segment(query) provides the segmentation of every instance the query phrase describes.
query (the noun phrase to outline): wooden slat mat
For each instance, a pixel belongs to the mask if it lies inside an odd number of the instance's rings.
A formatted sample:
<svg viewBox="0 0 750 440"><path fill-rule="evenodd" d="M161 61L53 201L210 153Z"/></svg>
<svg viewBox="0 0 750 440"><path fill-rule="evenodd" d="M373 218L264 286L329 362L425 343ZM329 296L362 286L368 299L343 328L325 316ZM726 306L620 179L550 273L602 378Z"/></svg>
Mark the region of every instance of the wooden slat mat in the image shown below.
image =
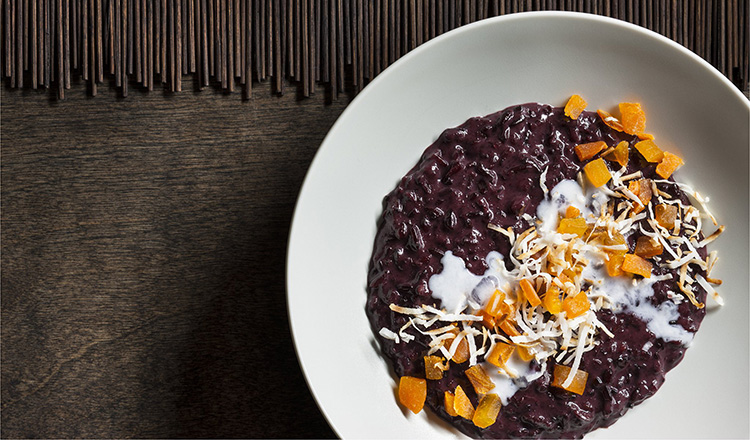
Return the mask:
<svg viewBox="0 0 750 440"><path fill-rule="evenodd" d="M487 17L523 11L540 10L580 11L619 18L661 33L693 51L711 63L743 91L750 88L748 67L750 12L747 0L259 0L3 0L2 37L3 75L11 88L42 88L62 99L73 82L84 80L93 96L99 86L114 84L125 97L130 86L152 91L155 87L172 91L213 86L229 91L241 90L243 97L250 98L254 84L270 80L276 93L284 93L284 79L291 80L304 97L314 92L316 83L324 84L331 93L356 93L382 70L411 49L444 32Z"/></svg>

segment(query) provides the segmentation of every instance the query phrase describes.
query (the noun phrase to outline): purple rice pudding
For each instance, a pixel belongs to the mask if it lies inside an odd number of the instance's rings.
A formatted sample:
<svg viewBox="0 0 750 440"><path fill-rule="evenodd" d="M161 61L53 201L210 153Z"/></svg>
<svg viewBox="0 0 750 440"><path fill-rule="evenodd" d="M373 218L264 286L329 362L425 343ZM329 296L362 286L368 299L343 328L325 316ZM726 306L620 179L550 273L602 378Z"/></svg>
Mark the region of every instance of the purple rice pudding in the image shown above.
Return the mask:
<svg viewBox="0 0 750 440"><path fill-rule="evenodd" d="M721 301L709 283L715 255L705 248L723 228L706 238L701 232L705 218L712 218L696 193L672 178L674 155L660 151L648 134L625 127L607 113L583 111L574 118L563 108L530 102L469 120L457 127L445 130L384 200L368 276L367 315L382 350L397 376L414 378L426 388L425 406L467 435L476 438L579 438L597 428L609 426L634 406L656 393L668 372L682 359L704 317L707 295Z"/></svg>

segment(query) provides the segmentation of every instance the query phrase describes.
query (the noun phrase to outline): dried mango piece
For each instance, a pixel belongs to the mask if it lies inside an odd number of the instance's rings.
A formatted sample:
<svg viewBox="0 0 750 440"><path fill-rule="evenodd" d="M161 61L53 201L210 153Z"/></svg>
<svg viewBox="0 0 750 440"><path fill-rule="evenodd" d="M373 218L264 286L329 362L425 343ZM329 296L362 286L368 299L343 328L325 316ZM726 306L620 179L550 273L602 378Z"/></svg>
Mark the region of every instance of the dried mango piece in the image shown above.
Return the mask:
<svg viewBox="0 0 750 440"><path fill-rule="evenodd" d="M486 428L494 424L502 406L499 396L495 394L486 394L480 401L472 419L473 423L480 428Z"/></svg>
<svg viewBox="0 0 750 440"><path fill-rule="evenodd" d="M487 362L498 367L503 367L510 357L515 349L515 346L500 341L496 342L491 350L485 358Z"/></svg>
<svg viewBox="0 0 750 440"><path fill-rule="evenodd" d="M634 253L639 256L643 258L650 258L659 255L664 251L662 243L658 241L654 242L649 236L640 236L637 240Z"/></svg>
<svg viewBox="0 0 750 440"><path fill-rule="evenodd" d="M664 179L668 179L674 172L678 168L684 164L683 160L679 157L673 154L665 151L662 159L657 166L655 172Z"/></svg>
<svg viewBox="0 0 750 440"><path fill-rule="evenodd" d="M594 187L600 187L607 183L611 178L610 172L603 159L599 158L586 164L584 167L584 171L588 179Z"/></svg>
<svg viewBox="0 0 750 440"><path fill-rule="evenodd" d="M623 126L621 122L616 118L607 112L603 110L597 110L598 114L605 124L611 128L617 131L623 131Z"/></svg>
<svg viewBox="0 0 750 440"><path fill-rule="evenodd" d="M575 146L574 150L580 161L584 161L593 158L597 154L607 148L606 142L602 141L598 141L589 143L579 144Z"/></svg>
<svg viewBox="0 0 750 440"><path fill-rule="evenodd" d="M497 317L503 315L503 306L506 296L504 292L500 289L496 289L490 297L484 309L490 316Z"/></svg>
<svg viewBox="0 0 750 440"><path fill-rule="evenodd" d="M645 278L650 278L652 269L652 264L648 261L634 254L625 254L622 266L622 270L629 273L643 276Z"/></svg>
<svg viewBox="0 0 750 440"><path fill-rule="evenodd" d="M481 317L482 319L482 324L489 329L495 328L496 324L496 318L484 310L479 310L481 311L474 313L477 315Z"/></svg>
<svg viewBox="0 0 750 440"><path fill-rule="evenodd" d="M571 384L567 387L563 387L563 385L570 374L571 368L567 366L559 364L554 365L553 378L551 385L577 394L582 395L585 388L588 377L588 373L582 370L577 370Z"/></svg>
<svg viewBox="0 0 750 440"><path fill-rule="evenodd" d="M557 230L558 233L565 234L575 234L579 236L579 237L583 237L586 232L588 228L585 219L581 217L575 218L564 218L560 220Z"/></svg>
<svg viewBox="0 0 750 440"><path fill-rule="evenodd" d="M509 304L507 302L503 301L500 306L501 311L502 315L508 315L514 311L513 307Z"/></svg>
<svg viewBox="0 0 750 440"><path fill-rule="evenodd" d="M588 311L590 307L590 303L588 297L584 291L579 291L576 295L567 297L563 301L562 309L566 312L566 318L571 319L577 317Z"/></svg>
<svg viewBox="0 0 750 440"><path fill-rule="evenodd" d="M653 134L644 133L637 133L637 137L641 140L651 139L652 140L656 138L652 135Z"/></svg>
<svg viewBox="0 0 750 440"><path fill-rule="evenodd" d="M572 119L576 120L579 116L583 110L585 110L587 103L580 95L574 94L569 99L565 106L564 110L564 114Z"/></svg>
<svg viewBox="0 0 750 440"><path fill-rule="evenodd" d="M505 320L500 324L500 328L509 336L520 336L520 333L516 328L509 320Z"/></svg>
<svg viewBox="0 0 750 440"><path fill-rule="evenodd" d="M635 134L644 132L645 130L646 119L645 114L639 103L626 103L624 102L619 104L619 108L621 113L621 119L624 131L629 134Z"/></svg>
<svg viewBox="0 0 750 440"><path fill-rule="evenodd" d="M454 354L451 360L456 363L460 364L467 361L470 356L468 343L465 337L460 340L460 341ZM444 345L449 351L455 339L456 338L450 338L446 340ZM458 330L454 330L451 332L458 336Z"/></svg>
<svg viewBox="0 0 750 440"><path fill-rule="evenodd" d="M452 361L459 364L466 362L469 359L470 355L468 343L466 339L462 339L459 343L458 347L456 351L453 356Z"/></svg>
<svg viewBox="0 0 750 440"><path fill-rule="evenodd" d="M611 161L617 162L619 164L623 167L627 166L629 159L629 145L627 141L620 141L617 145L612 152L607 155L606 158Z"/></svg>
<svg viewBox="0 0 750 440"><path fill-rule="evenodd" d="M605 233L601 243L608 246L621 245L626 244L627 242L624 236L620 232L614 231L610 233Z"/></svg>
<svg viewBox="0 0 750 440"><path fill-rule="evenodd" d="M639 179L630 181L628 188L633 194L637 196L644 206L637 206L632 210L636 214L643 210L645 205L646 206L649 204L653 195L651 187L651 181L648 179Z"/></svg>
<svg viewBox="0 0 750 440"><path fill-rule="evenodd" d="M541 304L541 301L529 279L525 278L520 280L519 284L526 298L533 307L535 307Z"/></svg>
<svg viewBox="0 0 750 440"><path fill-rule="evenodd" d="M607 253L608 258L605 264L606 269L609 276L613 277L623 275L622 264L624 260L624 252L620 252L616 253Z"/></svg>
<svg viewBox="0 0 750 440"><path fill-rule="evenodd" d="M495 385L485 371L481 365L477 364L469 368L465 372L466 376L468 377L474 388L477 394L486 394L495 387Z"/></svg>
<svg viewBox="0 0 750 440"><path fill-rule="evenodd" d="M455 398L454 394L449 391L445 391L444 396L444 404L446 412L453 417L459 416L455 409L454 404Z"/></svg>
<svg viewBox="0 0 750 440"><path fill-rule="evenodd" d="M524 362L528 362L534 358L535 358L535 355L533 351L528 347L522 346L518 346L517 353L518 351L519 356Z"/></svg>
<svg viewBox="0 0 750 440"><path fill-rule="evenodd" d="M402 376L400 379L398 388L399 400L401 404L416 414L421 411L425 403L427 386L425 379L408 376Z"/></svg>
<svg viewBox="0 0 750 440"><path fill-rule="evenodd" d="M579 209L572 205L571 205L566 208L565 217L566 218L573 218L578 217L581 215L581 211Z"/></svg>
<svg viewBox="0 0 750 440"><path fill-rule="evenodd" d="M562 301L560 297L560 289L556 285L552 285L547 291L544 296L543 300L543 304L546 309L552 314L559 314L562 310Z"/></svg>
<svg viewBox="0 0 750 440"><path fill-rule="evenodd" d="M677 206L666 204L660 204L655 207L655 219L661 226L670 230L674 228L677 219L678 211Z"/></svg>
<svg viewBox="0 0 750 440"><path fill-rule="evenodd" d="M558 277L562 283L571 282L572 282L572 279L568 276L570 275L566 274L564 271L558 275Z"/></svg>
<svg viewBox="0 0 750 440"><path fill-rule="evenodd" d="M638 142L634 146L648 162L655 163L659 163L663 159L664 155L663 151L650 139L646 139Z"/></svg>
<svg viewBox="0 0 750 440"><path fill-rule="evenodd" d="M440 356L429 355L424 357L425 369L425 377L430 380L437 380L442 379L446 367L444 359Z"/></svg>
<svg viewBox="0 0 750 440"><path fill-rule="evenodd" d="M468 397L463 390L460 385L456 387L454 398L454 410L457 415L466 419L471 420L474 414L474 408L470 401Z"/></svg>

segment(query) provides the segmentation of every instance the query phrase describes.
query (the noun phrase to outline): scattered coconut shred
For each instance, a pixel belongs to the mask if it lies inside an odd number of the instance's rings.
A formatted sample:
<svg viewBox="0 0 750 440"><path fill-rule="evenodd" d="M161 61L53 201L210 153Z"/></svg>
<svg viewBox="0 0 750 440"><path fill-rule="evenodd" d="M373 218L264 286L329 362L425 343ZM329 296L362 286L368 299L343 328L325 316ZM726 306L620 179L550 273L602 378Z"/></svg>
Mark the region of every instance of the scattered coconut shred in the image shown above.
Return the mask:
<svg viewBox="0 0 750 440"><path fill-rule="evenodd" d="M397 329L381 328L379 335L398 343L408 343L415 339L413 331L429 337L429 350L425 353L426 379L440 379L452 363L470 363L466 373L480 398L477 408L473 408L460 387L445 396L446 412L475 421L475 425L485 428L495 422L500 406L497 395L487 392L494 387L486 369L496 370L498 374L513 378L519 375L507 362L514 350L523 361L535 360L544 372L548 361L555 363L552 386L579 394L583 394L588 374L579 368L583 354L597 346L600 333L614 336L597 318L596 311L617 306L608 293L594 287L602 281L589 278L592 270L583 270L597 260L608 276L629 279L633 286L671 279L672 274L656 275L653 266L677 270L680 294L670 294L670 299L678 305L685 297L695 308L705 307L696 299L696 290L701 287L721 306L724 302L712 286L722 282L710 276L718 257L714 250L703 260L698 251L716 239L725 229L721 226L704 238L699 238L705 218L718 225L701 195L686 185L668 179L683 160L667 152L663 152L652 142L653 136L643 133L645 118L639 104L622 103L622 122L602 110L597 112L611 128L639 136L634 153L624 140L617 146L608 146L603 142L578 145L574 151L585 165L577 180L583 194L587 188L596 192L598 213L583 212L571 204L552 220L527 218L534 225L519 233L489 223L487 227L506 238L512 246L508 258L512 267L509 271L503 260L498 261L503 281L482 305L470 296L462 310L450 311L427 305L408 307L390 304L391 311L408 317L406 324ZM426 380L405 376L400 382L399 399L403 405L418 413L425 401ZM664 179L643 179L640 171L625 175L629 154L638 154L657 165L656 173ZM565 115L575 120L587 104L575 94L565 107ZM667 193L669 186L676 186L688 195L698 206L684 204ZM637 230L642 234L633 253L629 253L626 237ZM540 177L540 185L547 199L552 195L546 185L546 168ZM695 268L705 271L705 278Z"/></svg>

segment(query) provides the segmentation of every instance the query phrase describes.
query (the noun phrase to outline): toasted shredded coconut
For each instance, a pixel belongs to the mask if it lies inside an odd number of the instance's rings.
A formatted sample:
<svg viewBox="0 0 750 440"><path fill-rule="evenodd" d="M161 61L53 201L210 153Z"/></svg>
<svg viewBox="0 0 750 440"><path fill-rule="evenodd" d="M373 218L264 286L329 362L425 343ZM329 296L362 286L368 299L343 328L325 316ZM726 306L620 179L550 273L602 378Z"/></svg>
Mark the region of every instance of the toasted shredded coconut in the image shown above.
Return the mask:
<svg viewBox="0 0 750 440"><path fill-rule="evenodd" d="M511 311L494 324L475 325L482 320L483 306L469 297L465 308L454 313L428 305L417 307L389 306L392 311L409 317L407 323L396 332L383 328L379 332L381 336L399 343L412 341L415 337L405 331L410 328L430 338L428 355L440 351L447 360L453 359L460 344L466 339L469 351L469 365L475 365L500 342L527 347L538 363L545 364L548 359L570 366L570 372L562 384L563 388L570 386L580 368L583 355L597 346L599 332L614 338L613 333L597 318L596 311L613 307L613 299L601 290L588 291L589 310L571 319L566 311L554 314L546 310L546 304L533 307L520 291L519 280L529 279L540 297L555 285L567 298L582 291L582 286L593 285L596 281L583 277L581 269L590 264L592 255L606 256L618 252L625 254L630 249L623 241L607 244L603 237L620 240L635 232L661 244L665 253L652 259L655 264L678 271L677 285L681 294L668 290L667 297L677 305L686 298L696 307L701 308L705 305L697 301L695 288L701 287L721 306L725 302L710 285L722 282L709 277L717 258L715 250L704 260L697 251L715 240L725 229L721 226L709 236L697 241L702 227L701 211L716 224L715 219L706 207L706 199L686 185L666 180L651 180L652 192L660 202L678 206L678 215L672 231L659 224L654 214L653 203L644 204L637 195L628 189L624 182L643 177L640 171L625 175L625 167L613 172L611 182L597 190L604 201L594 201L598 215L585 216L587 231L582 238L576 233L562 233L545 229L541 220L536 222L526 213L522 217L532 225L517 235L511 227L504 228L488 222L487 228L506 237L512 248L507 256L511 269L502 267L510 285L500 286L505 294L505 304ZM658 184L676 185L695 199L702 210L680 202L659 189ZM673 280L673 273L657 274L650 276L650 283ZM508 366L502 366L499 373L512 378L519 377L518 372ZM547 168L540 175L540 185L545 195L550 192L546 185ZM487 310L498 310L500 303L492 302L483 307ZM437 321L450 323L430 329ZM641 279L633 277L632 282L636 287ZM583 187L582 173L578 173L579 184ZM646 208L634 215L634 208ZM705 278L698 270L705 270Z"/></svg>
<svg viewBox="0 0 750 440"><path fill-rule="evenodd" d="M380 329L379 333L383 338L391 340L398 344L400 341L400 339L398 335L390 330L384 327Z"/></svg>
<svg viewBox="0 0 750 440"><path fill-rule="evenodd" d="M723 298L714 290L702 275L697 274L695 278L698 283L715 301L718 305L723 306L724 302Z"/></svg>

